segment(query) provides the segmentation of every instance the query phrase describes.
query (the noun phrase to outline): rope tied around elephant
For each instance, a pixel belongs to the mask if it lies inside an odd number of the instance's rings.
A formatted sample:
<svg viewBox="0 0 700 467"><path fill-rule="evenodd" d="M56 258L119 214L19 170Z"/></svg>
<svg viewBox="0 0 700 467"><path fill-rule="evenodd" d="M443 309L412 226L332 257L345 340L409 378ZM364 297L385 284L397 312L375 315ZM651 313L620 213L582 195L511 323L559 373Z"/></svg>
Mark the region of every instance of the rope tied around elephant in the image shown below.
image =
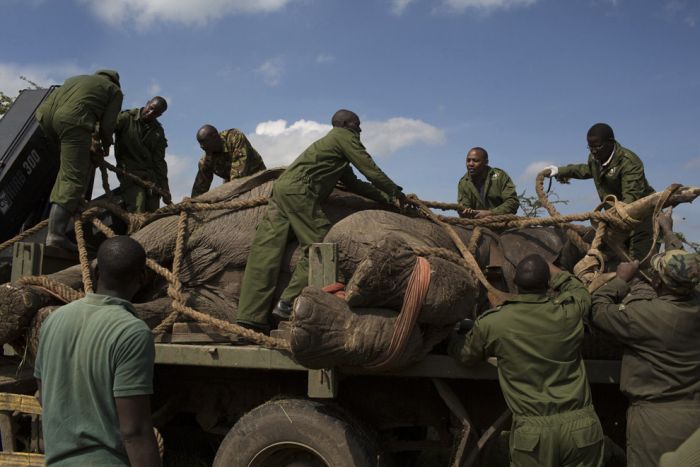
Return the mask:
<svg viewBox="0 0 700 467"><path fill-rule="evenodd" d="M194 320L211 325L227 333L239 335L253 342L272 348L289 350L289 343L285 340L273 338L230 322L218 319L187 306L187 300L178 277L183 258L188 214L194 212L224 210L231 212L263 206L268 203L268 196L253 199L207 202L185 199L182 203L167 205L152 213L140 214L129 213L113 203L105 200L95 200L86 204L75 225L84 288L86 292L92 292L92 282L82 223L91 220L92 225L108 237L115 236L114 232L96 217L100 209L107 210L126 222L131 234L153 219L175 214L179 215L173 271L168 270L150 258L146 265L155 272L165 278L169 285L167 291L168 296L173 299L172 306L173 311L152 331L157 334L164 332L182 315ZM442 227L453 241L461 256L446 248L414 248L417 255L435 255L462 265L484 286L496 303L501 303L509 295L492 286L482 272L474 256L482 233L481 227L502 228L561 225L577 221L599 222L600 232L593 241L597 248L600 244L607 227L626 231L630 228L623 209L608 211L593 211L580 214L560 215L554 210L555 215L544 218L531 218L512 215L497 215L479 219L454 218L436 215L428 208L464 210L460 205L420 200L416 195L408 195L411 202L417 206L422 216ZM24 277L21 283L40 287L67 302L83 297L81 293L67 286L59 287L57 282L45 278L35 283ZM46 225L45 221L0 245L0 250L38 231ZM467 247L451 225L472 226L474 230ZM571 225L567 232L576 233ZM658 204L663 206L668 197ZM589 246L581 239L587 250Z"/></svg>

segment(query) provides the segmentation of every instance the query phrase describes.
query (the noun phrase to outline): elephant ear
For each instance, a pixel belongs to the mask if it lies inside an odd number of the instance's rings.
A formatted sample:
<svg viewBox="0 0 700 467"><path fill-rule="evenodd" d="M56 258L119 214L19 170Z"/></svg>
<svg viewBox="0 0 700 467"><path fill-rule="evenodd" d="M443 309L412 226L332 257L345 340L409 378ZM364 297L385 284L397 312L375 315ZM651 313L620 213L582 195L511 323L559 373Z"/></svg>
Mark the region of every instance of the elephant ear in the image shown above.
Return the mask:
<svg viewBox="0 0 700 467"><path fill-rule="evenodd" d="M504 232L500 238L500 244L506 258L512 265L516 266L522 259L531 254L538 254L544 258L547 262L554 262L560 255L566 243L566 238L561 229L543 227L535 227L533 228L526 228Z"/></svg>

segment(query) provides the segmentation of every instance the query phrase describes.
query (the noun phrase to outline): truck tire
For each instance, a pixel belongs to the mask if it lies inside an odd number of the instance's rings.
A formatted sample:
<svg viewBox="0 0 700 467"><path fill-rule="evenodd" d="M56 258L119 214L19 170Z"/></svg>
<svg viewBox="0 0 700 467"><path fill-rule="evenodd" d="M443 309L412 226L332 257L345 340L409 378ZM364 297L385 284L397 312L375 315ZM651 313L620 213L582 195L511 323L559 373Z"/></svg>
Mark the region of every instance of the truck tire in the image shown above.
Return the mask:
<svg viewBox="0 0 700 467"><path fill-rule="evenodd" d="M349 421L338 408L330 405L303 399L280 399L267 402L244 415L227 434L217 452L214 462L214 467L375 467L378 463L378 458L372 441L357 424Z"/></svg>

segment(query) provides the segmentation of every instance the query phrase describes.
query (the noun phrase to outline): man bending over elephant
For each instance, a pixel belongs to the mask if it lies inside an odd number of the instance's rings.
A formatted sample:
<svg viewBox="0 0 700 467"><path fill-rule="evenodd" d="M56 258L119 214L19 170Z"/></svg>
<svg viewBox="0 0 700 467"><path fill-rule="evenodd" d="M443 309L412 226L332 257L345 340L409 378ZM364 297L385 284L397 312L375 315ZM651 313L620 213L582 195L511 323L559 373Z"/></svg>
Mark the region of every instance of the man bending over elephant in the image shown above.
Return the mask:
<svg viewBox="0 0 700 467"><path fill-rule="evenodd" d="M497 357L499 382L507 404L513 414L510 442L511 465L548 467L571 466L603 466L603 431L592 404L591 393L581 355L584 334L583 317L590 310L591 298L585 286L569 273L547 263L541 256L533 254L526 257L517 265L514 281L518 288L519 294L502 305L481 315L466 336L455 334L450 341L448 352L465 366L475 364L493 356ZM551 297L547 294L549 285L558 295Z"/></svg>
<svg viewBox="0 0 700 467"><path fill-rule="evenodd" d="M467 172L460 180L458 186L458 203L464 208L460 213L460 217L471 217L480 218L502 214L515 214L519 207L519 203L514 183L505 171L497 168L493 168L488 165L488 154L486 150L480 147L473 147L467 154L466 162Z"/></svg>
<svg viewBox="0 0 700 467"><path fill-rule="evenodd" d="M69 78L42 103L37 110L36 117L47 138L60 146L60 164L59 171L50 196L51 206L46 244L70 251L77 251L77 247L65 236L72 216L76 213L85 194L92 168L90 150L104 155L108 154L117 117L121 109L123 97L120 87L119 74L113 70L99 70L93 75L82 75ZM93 145L93 132L97 133L98 145Z"/></svg>
<svg viewBox="0 0 700 467"><path fill-rule="evenodd" d="M145 180L154 183L160 188L169 193L169 188L165 155L167 144L163 127L157 119L167 110L167 102L163 97L157 96L149 100L144 107L124 111L119 114L115 130L115 154L118 166L124 170ZM136 183L129 178L119 176L122 195L129 211L139 213L154 211L158 209L161 195ZM171 198L169 194L162 200L167 204L171 203Z"/></svg>
<svg viewBox="0 0 700 467"><path fill-rule="evenodd" d="M238 178L248 176L266 169L265 165L260 154L256 151L243 133L236 129L225 130L220 133L213 125L206 124L199 129L196 136L201 148L205 151L198 164L198 172L190 195L194 197L209 191L215 173L226 182Z"/></svg>
<svg viewBox="0 0 700 467"><path fill-rule="evenodd" d="M293 301L308 283L308 249L311 244L323 240L331 225L321 208L321 204L328 198L339 181L348 189L365 197L384 203L398 201L402 207L407 201L402 191L374 162L360 140L360 120L356 114L347 110L339 110L332 117L333 128L327 135L313 143L295 160L275 182L266 212L258 227L246 267L242 283L236 323L249 328L267 332L270 308L290 230L296 236L303 253L296 266L289 284L282 294L273 314L281 319L289 319ZM353 172L351 164L355 166L372 184L360 181Z"/></svg>
<svg viewBox="0 0 700 467"><path fill-rule="evenodd" d="M547 167L550 171L549 176L554 178L563 183L567 183L569 179L593 179L601 201L608 195L615 195L617 199L625 203L630 203L655 192L646 179L643 163L635 153L624 147L615 140L613 130L610 126L604 123L597 123L588 130L587 141L590 153L586 164L572 164L561 167L551 166ZM629 252L633 258L641 260L645 257L652 247L653 239L653 225L651 217L643 220L632 232L628 241Z"/></svg>

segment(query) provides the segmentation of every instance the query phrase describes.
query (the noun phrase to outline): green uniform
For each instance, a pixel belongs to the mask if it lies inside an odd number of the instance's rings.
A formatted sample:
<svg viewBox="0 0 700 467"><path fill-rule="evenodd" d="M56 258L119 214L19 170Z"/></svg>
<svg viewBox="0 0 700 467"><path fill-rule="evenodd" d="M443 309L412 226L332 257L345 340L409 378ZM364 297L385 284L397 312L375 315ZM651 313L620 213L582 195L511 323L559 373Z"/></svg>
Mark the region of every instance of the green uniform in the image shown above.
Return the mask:
<svg viewBox="0 0 700 467"><path fill-rule="evenodd" d="M238 178L248 176L266 169L265 165L260 154L256 151L243 133L236 129L221 131L220 135L224 142L222 151L203 155L198 164L199 169L192 190L192 198L210 190L214 173L226 182Z"/></svg>
<svg viewBox="0 0 700 467"><path fill-rule="evenodd" d="M604 167L589 153L587 164L573 164L559 167L557 179L593 179L601 201L608 195L615 195L619 201L630 203L655 192L646 179L643 164L636 154L616 142L611 161ZM643 220L630 235L629 248L632 257L641 260L649 251L652 245L653 237L653 226L651 217Z"/></svg>
<svg viewBox="0 0 700 467"><path fill-rule="evenodd" d="M686 441L681 444L678 449L673 452L668 452L662 456L659 463L660 467L700 467L700 427Z"/></svg>
<svg viewBox="0 0 700 467"><path fill-rule="evenodd" d="M120 432L115 398L153 394L152 382L155 350L151 332L144 322L133 315L133 306L126 300L98 294L87 294L85 298L63 306L50 315L42 325L34 375L42 384L41 400L43 408L42 423L47 465L63 466L112 465L130 465Z"/></svg>
<svg viewBox="0 0 700 467"><path fill-rule="evenodd" d="M500 169L488 167L484 181L479 191L471 179L468 171L460 180L458 186L458 203L464 207L477 210L490 210L494 214L498 215L503 214L515 214L519 207L519 203L515 186L511 179L506 172Z"/></svg>
<svg viewBox="0 0 700 467"><path fill-rule="evenodd" d="M115 154L118 167L145 180L152 182L164 190L169 192L165 154L167 143L162 125L156 119L149 123L143 122L141 118L141 108L121 112L118 117L115 130ZM156 211L159 206L160 195L151 191L136 183L127 177L120 177L122 193L129 211L139 213Z"/></svg>
<svg viewBox="0 0 700 467"><path fill-rule="evenodd" d="M561 272L553 275L550 286L559 294L553 298L544 295L522 294L508 300L503 305L480 316L467 336L452 338L449 347L449 354L466 365L474 364L493 356L497 357L499 380L506 402L513 413L513 422L510 438L511 466L601 466L603 461L603 434L601 425L593 408L590 390L583 361L580 352L584 336L583 317L590 307L590 296L584 285L568 272Z"/></svg>
<svg viewBox="0 0 700 467"><path fill-rule="evenodd" d="M119 86L110 81L104 74L112 74L118 82L116 72L105 71L100 74L75 76L66 80L61 87L53 91L37 110L36 117L46 136L60 146L60 168L49 201L60 205L72 213L76 211L85 193L91 170L90 151L92 133L97 131L104 147L111 144L117 116L121 108L123 96Z"/></svg>
<svg viewBox="0 0 700 467"><path fill-rule="evenodd" d="M627 418L627 448L628 466L657 466L661 454L675 449L700 426L700 346L697 341L700 334L700 299L695 293L685 296L665 295L652 299L636 299L632 296L628 297L624 305L620 303L630 290L629 285L618 277L593 293L592 323L595 327L615 337L623 343L624 349L620 379L620 389L630 400Z"/></svg>
<svg viewBox="0 0 700 467"><path fill-rule="evenodd" d="M290 230L292 230L298 241L303 253L297 264L290 282L281 298L291 302L308 283L308 248L313 243L322 241L331 225L321 208L321 204L326 200L339 181L349 190L378 201L389 201L400 193L401 189L379 169L365 149L358 134L343 128L333 128L326 136L316 141L299 156L275 182L266 213L257 228L256 234L248 260L241 288L237 320L257 324L266 324ZM352 171L351 164L355 166L374 186L359 180Z"/></svg>

